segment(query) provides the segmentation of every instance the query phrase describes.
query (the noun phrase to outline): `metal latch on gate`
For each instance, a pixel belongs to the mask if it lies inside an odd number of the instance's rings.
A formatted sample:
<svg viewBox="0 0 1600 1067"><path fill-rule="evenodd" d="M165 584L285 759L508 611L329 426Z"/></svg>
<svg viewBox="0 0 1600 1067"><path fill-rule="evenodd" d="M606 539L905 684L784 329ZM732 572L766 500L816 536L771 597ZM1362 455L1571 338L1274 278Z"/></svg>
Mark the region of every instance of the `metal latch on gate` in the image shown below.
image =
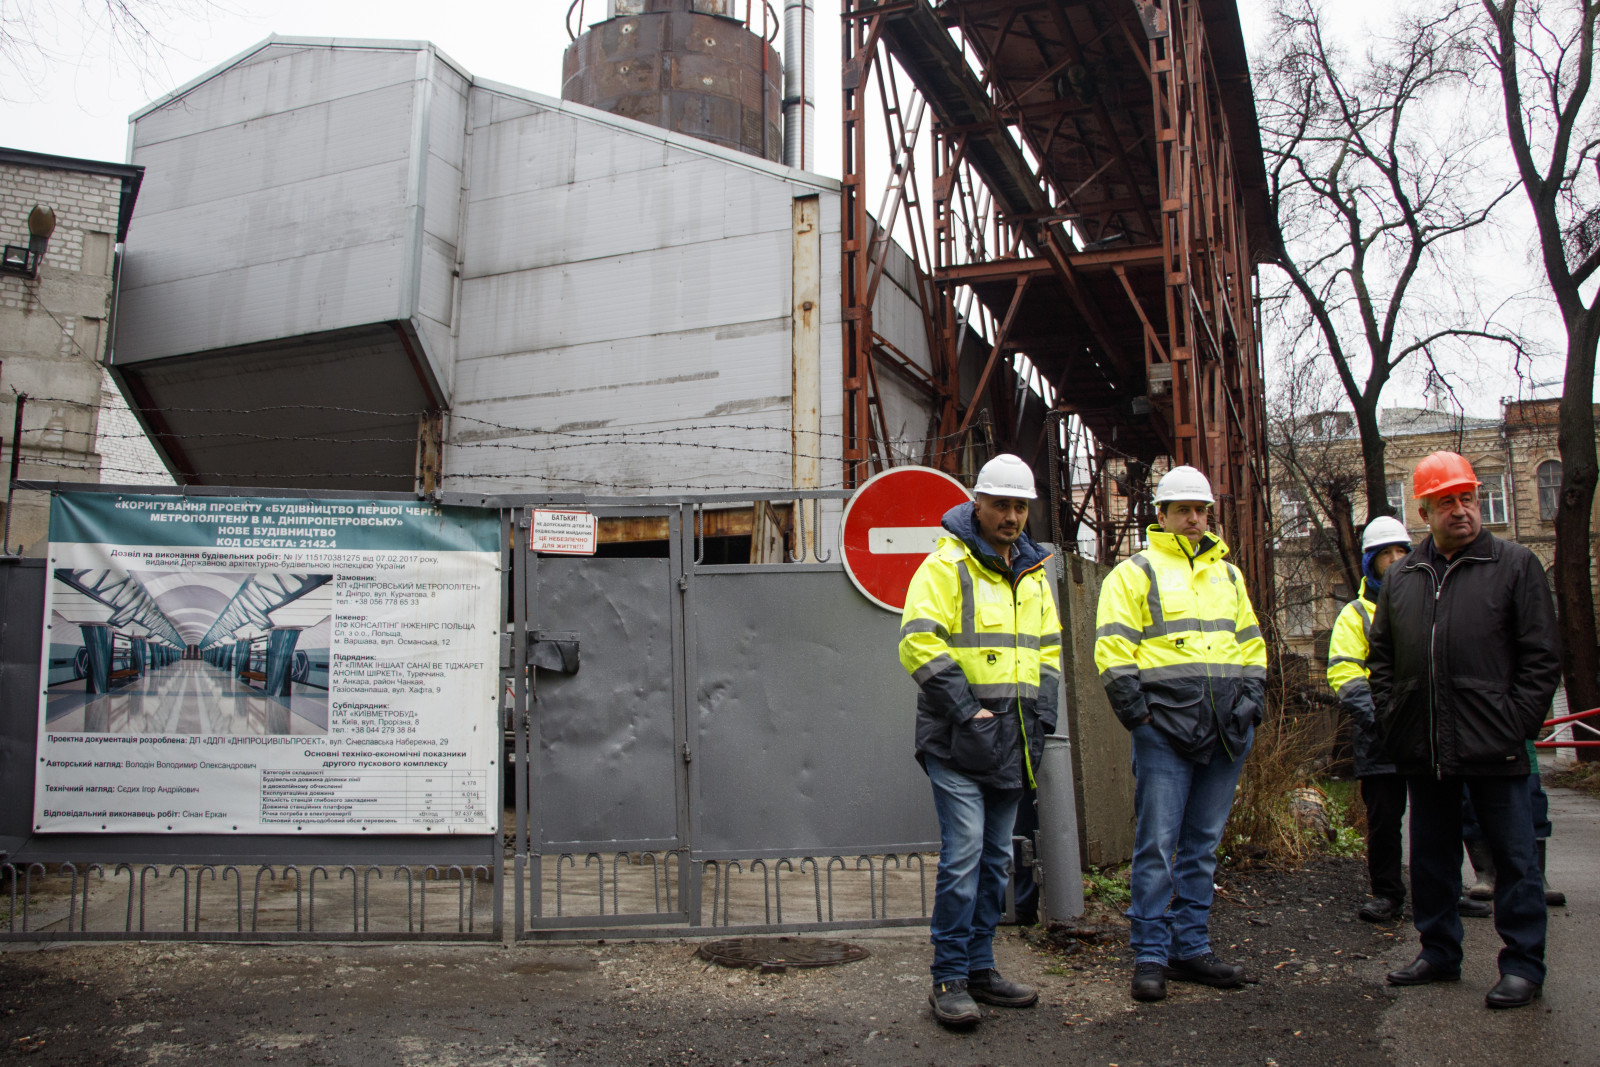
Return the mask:
<svg viewBox="0 0 1600 1067"><path fill-rule="evenodd" d="M529 662L531 667L570 675L577 673L580 665L580 636L579 632L534 630L529 633ZM501 670L512 670L514 666L513 634L502 632L500 650Z"/></svg>
<svg viewBox="0 0 1600 1067"><path fill-rule="evenodd" d="M580 636L578 632L536 630L529 633L531 641L529 659L531 665L537 669L553 671L570 675L578 672L580 663Z"/></svg>

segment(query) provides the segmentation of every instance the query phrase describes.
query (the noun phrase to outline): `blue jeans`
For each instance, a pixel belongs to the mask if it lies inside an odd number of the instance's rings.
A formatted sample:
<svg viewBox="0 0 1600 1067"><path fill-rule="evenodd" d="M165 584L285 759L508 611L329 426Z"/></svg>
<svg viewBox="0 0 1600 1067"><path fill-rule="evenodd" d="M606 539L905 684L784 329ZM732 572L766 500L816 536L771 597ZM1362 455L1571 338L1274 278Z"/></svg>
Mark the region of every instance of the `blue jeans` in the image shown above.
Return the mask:
<svg viewBox="0 0 1600 1067"><path fill-rule="evenodd" d="M1136 962L1168 963L1169 959L1192 959L1211 952L1207 925L1213 896L1216 854L1246 756L1253 741L1253 729L1243 749L1230 761L1219 749L1208 764L1200 764L1178 755L1160 730L1146 722L1131 731L1137 820L1131 872L1130 939Z"/></svg>
<svg viewBox="0 0 1600 1067"><path fill-rule="evenodd" d="M934 983L967 978L971 972L994 967L992 937L1004 910L1004 900L1012 859L1012 834L1022 789L988 789L934 756L924 756L940 827L941 843L930 939L934 949L932 976Z"/></svg>
<svg viewBox="0 0 1600 1067"><path fill-rule="evenodd" d="M1423 958L1437 967L1456 968L1462 960L1462 926L1456 905L1461 891L1463 787L1468 791L1483 836L1490 849L1496 869L1494 924L1505 946L1499 954L1499 972L1543 983L1547 916L1542 880L1537 863L1529 787L1525 777L1408 777L1411 816L1410 837L1413 910Z"/></svg>

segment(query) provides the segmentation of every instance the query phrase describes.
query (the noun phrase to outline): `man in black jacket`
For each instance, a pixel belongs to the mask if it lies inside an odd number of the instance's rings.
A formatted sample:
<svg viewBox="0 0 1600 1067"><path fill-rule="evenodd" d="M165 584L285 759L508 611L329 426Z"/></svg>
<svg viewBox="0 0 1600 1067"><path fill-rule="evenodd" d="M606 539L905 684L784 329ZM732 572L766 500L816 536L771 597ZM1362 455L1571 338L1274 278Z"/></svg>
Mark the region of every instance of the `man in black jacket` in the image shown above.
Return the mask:
<svg viewBox="0 0 1600 1067"><path fill-rule="evenodd" d="M1552 600L1538 559L1525 547L1498 539L1482 529L1476 478L1469 463L1456 453L1436 452L1417 465L1413 488L1431 535L1387 574L1374 613L1369 657L1370 681L1384 748L1408 780L1413 908L1422 951L1412 964L1387 976L1395 986L1460 980L1462 927L1455 907L1461 891L1462 785L1468 789L1497 868L1494 920L1505 946L1499 956L1500 980L1485 997L1490 1008L1521 1007L1540 993L1545 976L1546 910L1535 850L1526 778L1530 771L1525 741L1537 735L1559 681L1558 638Z"/></svg>

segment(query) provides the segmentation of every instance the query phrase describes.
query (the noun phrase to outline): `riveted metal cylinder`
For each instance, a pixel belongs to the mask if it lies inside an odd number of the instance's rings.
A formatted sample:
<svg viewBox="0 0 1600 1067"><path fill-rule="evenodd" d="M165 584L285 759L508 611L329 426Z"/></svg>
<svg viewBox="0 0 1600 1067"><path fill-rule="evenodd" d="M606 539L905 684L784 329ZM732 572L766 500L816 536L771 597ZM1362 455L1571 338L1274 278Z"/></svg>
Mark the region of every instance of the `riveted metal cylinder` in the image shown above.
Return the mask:
<svg viewBox="0 0 1600 1067"><path fill-rule="evenodd" d="M733 0L613 0L608 18L593 25L569 45L564 57L562 99L584 104L775 161L783 159L782 64L778 51L732 16Z"/></svg>

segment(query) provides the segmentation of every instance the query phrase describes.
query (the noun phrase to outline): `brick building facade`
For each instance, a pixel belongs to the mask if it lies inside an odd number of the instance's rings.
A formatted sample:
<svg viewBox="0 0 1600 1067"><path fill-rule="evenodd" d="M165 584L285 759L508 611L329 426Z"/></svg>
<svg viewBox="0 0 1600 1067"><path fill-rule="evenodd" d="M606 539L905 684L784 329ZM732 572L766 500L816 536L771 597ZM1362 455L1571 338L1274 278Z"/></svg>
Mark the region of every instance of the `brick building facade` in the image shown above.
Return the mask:
<svg viewBox="0 0 1600 1067"><path fill-rule="evenodd" d="M8 473L12 458L17 396L24 396L19 477L55 481L171 482L104 366L109 357L122 248L142 175L141 167L0 148L0 243L20 247L29 244L29 215L37 205L50 208L56 223L34 277L13 268L0 273L0 460ZM14 493L7 550L41 555L48 526L48 499L43 493Z"/></svg>

